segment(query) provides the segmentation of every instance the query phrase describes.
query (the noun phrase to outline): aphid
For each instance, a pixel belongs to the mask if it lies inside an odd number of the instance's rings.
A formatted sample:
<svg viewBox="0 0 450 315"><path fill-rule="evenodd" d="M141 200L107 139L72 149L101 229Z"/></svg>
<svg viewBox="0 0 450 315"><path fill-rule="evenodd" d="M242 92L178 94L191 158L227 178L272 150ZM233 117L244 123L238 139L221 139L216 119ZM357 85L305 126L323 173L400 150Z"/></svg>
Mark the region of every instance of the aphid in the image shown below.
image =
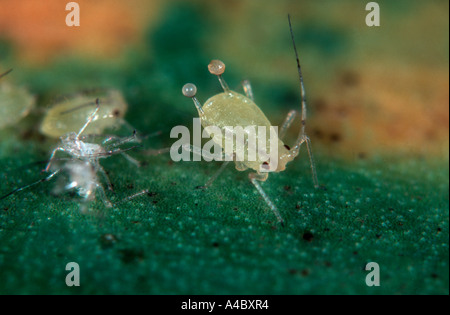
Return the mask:
<svg viewBox="0 0 450 315"><path fill-rule="evenodd" d="M197 89L194 84L190 83L183 86L182 91L183 95L192 99L198 111L203 128L210 126L216 126L222 128L229 126L246 126L251 125L266 126L268 130L272 125L254 101L252 89L249 81L243 81L242 83L245 96L229 89L222 76L225 70L225 65L222 61L214 60L208 65L209 72L217 77L224 91L208 99L202 107L196 96ZM301 98L301 105L302 109L301 114L295 110L291 110L288 114L279 131L278 138L278 159L277 168L270 171L279 172L285 170L286 164L294 160L299 153L302 144L306 144L310 160L314 186L318 188L318 182L311 147L311 142L305 131L306 123L306 99L302 73L297 51L295 44L290 18L288 17L291 36L297 61L297 65L300 82ZM267 166L267 161L263 161L258 155L256 161L235 161L235 166L238 171L243 171L249 169L253 169L257 173L249 173L249 179L254 186L275 215L278 221L283 225L283 220L276 207L269 198L262 188L259 182L267 180L269 173L259 171ZM301 129L296 142L292 147L285 145L283 140L287 130L292 124L294 120L297 116L301 117ZM207 189L218 176L230 161L226 161L217 172L203 187ZM203 152L201 148L190 146L190 150L195 153ZM223 149L222 142L218 143Z"/></svg>
<svg viewBox="0 0 450 315"><path fill-rule="evenodd" d="M100 144L84 142L84 140L91 136L81 136L98 113L100 107L97 99L95 110L91 113L83 126L77 133L73 132L67 134L61 138L61 144L53 150L49 160L45 169L46 172L52 171L48 176L40 180L25 186L16 189L0 198L0 200L18 192L43 182L49 181L58 174L65 171L69 176L69 184L61 186L64 189L57 189L58 193L65 190L76 190L78 194L83 200L83 209L85 209L85 203L95 199L95 192L98 191L105 206L109 207L113 206L106 196L105 192L96 174L101 173L107 183L110 190L114 190L107 174L99 162L99 159L108 157L117 154L121 154L131 162L137 166L140 164L133 158L124 152L133 148L123 149L119 147L124 144L136 141L136 135L128 137L123 137L109 136ZM61 167L53 171L52 165L55 160L55 156L58 151L66 152L70 157L63 159L68 161ZM128 200L148 192L145 190L126 198Z"/></svg>
<svg viewBox="0 0 450 315"><path fill-rule="evenodd" d="M22 118L28 114L33 107L35 103L35 98L24 88L9 84L6 82L0 82L0 128L13 125ZM0 75L0 79L1 79L12 71L11 69Z"/></svg>
<svg viewBox="0 0 450 315"><path fill-rule="evenodd" d="M98 119L98 115L100 108L99 100L97 98L95 109L89 116L86 122L77 133L73 132L68 133L61 137L61 144L53 150L48 163L44 171L49 171L52 162L55 156L56 152L61 151L65 152L73 158L88 161L95 166L98 170L106 175L99 163L99 159L108 157L115 154L120 154L126 158L129 161L139 167L139 162L124 152L135 147L133 147L125 150L118 147L129 142L139 142L135 131L131 137L125 137L109 136L103 140L102 144L90 143L83 141L93 136L82 136L82 133L88 128L92 121Z"/></svg>
<svg viewBox="0 0 450 315"><path fill-rule="evenodd" d="M40 130L44 135L55 138L60 137L74 130L78 130L85 122L86 117L91 113L96 104L96 99L98 99L101 106L97 114L87 128L86 134L102 134L105 129L111 127L117 127L120 125L124 125L132 129L123 118L127 110L128 106L121 93L117 90L108 90L100 94L94 95L96 96L79 94L75 96L58 103L48 110L40 126Z"/></svg>

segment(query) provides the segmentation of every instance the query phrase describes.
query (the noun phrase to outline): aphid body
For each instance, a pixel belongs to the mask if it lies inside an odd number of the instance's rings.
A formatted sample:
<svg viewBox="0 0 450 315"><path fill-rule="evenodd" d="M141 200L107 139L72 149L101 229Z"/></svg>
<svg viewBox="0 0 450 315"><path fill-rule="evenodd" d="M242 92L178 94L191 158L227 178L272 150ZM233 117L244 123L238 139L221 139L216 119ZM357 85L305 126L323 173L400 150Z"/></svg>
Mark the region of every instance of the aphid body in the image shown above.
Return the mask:
<svg viewBox="0 0 450 315"><path fill-rule="evenodd" d="M267 131L274 127L254 101L252 89L250 84L247 80L242 83L245 96L230 89L222 77L225 70L225 64L219 60L213 60L208 66L209 72L217 76L224 92L215 95L208 99L202 106L196 97L197 88L194 84L190 83L183 86L182 93L187 97L191 97L197 109L203 127L216 126L222 129L231 126L241 126L244 128L247 126L265 126ZM279 172L284 171L288 162L293 161L299 153L301 145L305 142L309 154L314 185L317 189L318 183L311 148L310 141L305 131L306 121L306 100L302 74L294 39L291 25L289 20L291 34L297 59L297 64L300 81L301 94L302 98L302 111L300 115L296 110L290 111L280 129L277 137L278 159L277 167L273 169L268 168L270 164L265 161L257 154L256 160L235 161L235 166L238 171L243 171L249 169L256 171L256 173L249 173L249 179L275 214L279 222L283 224L283 220L276 207L269 198L260 185L258 181L266 181L270 172ZM292 148L286 145L283 140L287 130L297 116L301 116L301 129L296 142ZM228 162L225 162L215 175L202 187L207 188L217 177L221 173ZM205 154L202 149L191 146L190 150L195 153L200 154ZM224 149L224 141L230 141L222 137L220 141L214 141ZM235 155L240 152L234 152Z"/></svg>
<svg viewBox="0 0 450 315"><path fill-rule="evenodd" d="M117 90L108 90L101 94L95 95L85 95L81 94L67 99L51 107L46 114L40 126L40 130L44 135L55 138L60 137L74 130L78 130L85 123L86 119L92 112L96 105L95 100L97 97L101 106L97 114L87 128L86 134L101 134L106 128L115 127L121 124L127 124L123 118L127 110L128 106L121 93Z"/></svg>
<svg viewBox="0 0 450 315"><path fill-rule="evenodd" d="M0 128L13 125L17 122L22 118L28 114L33 107L35 103L35 99L25 88L12 85L7 82L0 82ZM13 70L10 70L0 75L0 79L1 78L11 72Z"/></svg>

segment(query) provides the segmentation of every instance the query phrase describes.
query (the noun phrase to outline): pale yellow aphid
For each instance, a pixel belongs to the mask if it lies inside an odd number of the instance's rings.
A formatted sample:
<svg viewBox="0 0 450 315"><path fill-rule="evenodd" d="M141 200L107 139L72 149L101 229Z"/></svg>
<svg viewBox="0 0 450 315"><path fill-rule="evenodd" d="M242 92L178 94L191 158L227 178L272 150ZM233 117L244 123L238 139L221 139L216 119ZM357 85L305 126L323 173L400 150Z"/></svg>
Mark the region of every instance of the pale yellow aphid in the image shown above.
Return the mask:
<svg viewBox="0 0 450 315"><path fill-rule="evenodd" d="M0 83L0 128L11 126L17 122L22 118L28 114L33 107L35 103L35 99L25 88L12 85L7 82L1 79L3 77L12 71L12 69L2 74L0 74L0 80L2 80Z"/></svg>
<svg viewBox="0 0 450 315"><path fill-rule="evenodd" d="M80 94L58 103L49 109L42 122L40 128L41 133L49 137L58 138L74 130L78 130L84 125L86 118L96 107L96 99L99 99L100 109L87 128L86 134L102 134L103 130L110 127L116 127L122 124L127 124L123 118L127 110L128 106L121 92L116 90L108 90L103 92L89 95Z"/></svg>
<svg viewBox="0 0 450 315"><path fill-rule="evenodd" d="M265 126L267 130L273 126L254 101L251 86L248 81L243 81L243 88L246 95L245 96L230 89L222 77L225 70L225 64L219 60L213 60L208 66L209 72L217 76L224 91L208 99L203 106L199 102L196 97L197 88L194 84L190 83L183 86L182 93L187 97L192 98L199 114L203 128L211 126L216 126L221 129L228 126L236 127L237 126ZM292 38L297 59L297 65L299 74L302 99L302 110L301 115L295 110L290 111L280 129L278 136L278 159L277 168L269 171L280 172L285 170L287 163L294 160L299 153L300 148L303 143L306 144L310 159L314 185L317 189L318 183L311 148L310 141L305 131L306 121L306 100L302 74L300 65L291 27L290 26ZM281 224L283 224L283 220L276 207L269 198L260 185L258 181L264 181L268 178L269 172L260 172L268 163L257 156L256 161L235 161L235 166L238 171L243 171L249 169L256 171L256 173L250 173L249 178L252 183L272 210ZM283 139L287 130L291 125L296 116L301 116L302 127L296 142L292 148L284 144ZM203 187L205 188L209 186L223 170L228 163L227 160L218 171ZM202 149L191 146L190 149L193 153L204 154ZM218 142L213 139L211 139L223 148L223 141Z"/></svg>

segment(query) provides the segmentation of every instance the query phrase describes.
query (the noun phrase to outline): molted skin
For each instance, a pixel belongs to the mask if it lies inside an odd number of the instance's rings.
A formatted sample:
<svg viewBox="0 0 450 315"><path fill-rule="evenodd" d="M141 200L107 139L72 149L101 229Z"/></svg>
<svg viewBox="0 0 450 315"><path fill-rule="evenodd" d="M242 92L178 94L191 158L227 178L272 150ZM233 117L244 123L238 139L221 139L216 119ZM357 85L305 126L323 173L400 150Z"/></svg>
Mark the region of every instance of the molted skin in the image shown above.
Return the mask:
<svg viewBox="0 0 450 315"><path fill-rule="evenodd" d="M28 93L28 91L24 88L18 87L5 83L0 83L0 128L7 126L13 125L23 117L27 115L34 105L35 101L34 97Z"/></svg>
<svg viewBox="0 0 450 315"><path fill-rule="evenodd" d="M215 95L207 100L203 106L203 113L199 112L203 127L216 126L222 129L225 127L233 127L240 126L245 129L248 126L255 126L255 131L260 126L266 126L266 131L267 147L265 152L270 152L270 128L273 128L271 124L267 118L257 105L250 99L243 95L233 91L229 91ZM257 153L257 161L236 161L236 169L242 171L249 168L254 170L258 173L260 181L268 178L268 173L260 173L260 166L264 163ZM284 142L277 138L278 144L278 166L275 172L283 171L287 162L291 161L293 157L285 147ZM218 144L223 148L225 139L219 140L213 137L213 141ZM236 149L236 144L234 144L234 152ZM248 131L245 135L248 136Z"/></svg>
<svg viewBox="0 0 450 315"><path fill-rule="evenodd" d="M87 143L77 139L77 133L72 132L61 138L62 146L63 150L78 158L85 158L87 159L95 157L98 158L107 158L107 153L103 147L98 144L92 143Z"/></svg>
<svg viewBox="0 0 450 315"><path fill-rule="evenodd" d="M40 130L44 135L55 138L62 136L74 130L80 129L86 121L86 119L95 107L96 96L80 95L67 100L52 107L47 113L41 125ZM116 126L124 116L128 107L121 93L115 90L109 90L105 96L99 98L101 106L97 114L93 119L91 124L86 129L86 134L101 134L105 128Z"/></svg>

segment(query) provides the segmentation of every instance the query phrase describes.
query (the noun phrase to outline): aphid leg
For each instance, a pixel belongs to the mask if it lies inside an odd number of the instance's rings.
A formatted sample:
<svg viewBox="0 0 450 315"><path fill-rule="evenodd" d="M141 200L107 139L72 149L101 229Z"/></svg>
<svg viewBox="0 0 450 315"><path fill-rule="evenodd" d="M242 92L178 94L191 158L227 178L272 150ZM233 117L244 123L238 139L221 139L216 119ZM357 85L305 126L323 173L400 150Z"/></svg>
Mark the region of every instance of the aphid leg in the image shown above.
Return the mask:
<svg viewBox="0 0 450 315"><path fill-rule="evenodd" d="M299 115L298 111L294 110L291 110L286 117L285 120L282 125L279 132L279 137L282 141L283 140L285 136L287 131L290 127L297 116L299 116Z"/></svg>
<svg viewBox="0 0 450 315"><path fill-rule="evenodd" d="M254 101L254 96L251 85L249 81L250 80L243 80L242 83L243 89L247 97Z"/></svg>
<svg viewBox="0 0 450 315"><path fill-rule="evenodd" d="M46 177L33 183L20 187L5 195L1 197L0 196L0 200L4 199L9 196L16 193L31 187L38 184L48 181L61 171L61 169L59 169L57 170Z"/></svg>
<svg viewBox="0 0 450 315"><path fill-rule="evenodd" d="M120 203L126 202L138 197L142 195L150 193L148 189L144 189L146 190L143 190L139 192L129 196L116 203L116 205Z"/></svg>
<svg viewBox="0 0 450 315"><path fill-rule="evenodd" d="M136 167L140 167L140 162L126 153L125 152L121 152L120 154L131 163L135 165Z"/></svg>
<svg viewBox="0 0 450 315"><path fill-rule="evenodd" d="M109 178L109 177L103 167L98 163L96 163L96 168L103 176L104 177L107 184L108 188L110 191L114 191L113 185L112 184Z"/></svg>
<svg viewBox="0 0 450 315"><path fill-rule="evenodd" d="M208 188L217 178L224 170L229 163L229 162L234 160L234 156L229 156L222 152L221 153L220 155L214 155L207 151L189 144L184 144L182 147L183 149L191 152L194 154L199 155L208 160L211 160L224 161L224 162L216 173L202 186L197 186L197 188L204 189Z"/></svg>
<svg viewBox="0 0 450 315"><path fill-rule="evenodd" d="M87 127L92 121L99 110L100 104L99 105L99 100L97 97L96 102L96 107L95 109L88 118L85 124L79 131L76 138L79 139L80 136L84 131Z"/></svg>
<svg viewBox="0 0 450 315"><path fill-rule="evenodd" d="M193 153L194 154L202 156L205 160L213 160L220 161L229 160L233 160L233 157L229 156L222 152L219 154L212 154L208 151L190 144L187 143L182 145L182 149Z"/></svg>
<svg viewBox="0 0 450 315"><path fill-rule="evenodd" d="M231 161L225 161L212 177L202 186L197 186L197 188L202 189L207 189L218 177L225 169L226 167L230 162Z"/></svg>
<svg viewBox="0 0 450 315"><path fill-rule="evenodd" d="M269 198L262 188L259 182L257 182L263 180L268 177L268 172L263 175L258 175L254 173L249 173L249 178L251 182L255 187L266 203L273 212L275 215L278 221L283 226L284 226L284 222L277 208L276 207ZM259 176L264 176L260 178L259 177Z"/></svg>
<svg viewBox="0 0 450 315"><path fill-rule="evenodd" d="M107 197L104 189L102 185L97 183L96 186L96 187L100 194L100 196L104 205L109 208L113 207L113 205L109 199ZM87 196L86 199L87 201L87 198L90 196Z"/></svg>
<svg viewBox="0 0 450 315"><path fill-rule="evenodd" d="M108 136L102 143L102 145L106 145L111 142L113 141L117 141L113 143L108 145L108 147L113 148L117 147L130 142L140 142L139 138L137 136L136 130L134 130L132 136L124 137L120 137L112 135Z"/></svg>
<svg viewBox="0 0 450 315"><path fill-rule="evenodd" d="M115 136L110 136L103 141L102 143L103 145L109 143L107 142L115 141L117 141L113 143L108 145L107 151L111 154L115 154L119 153L124 157L130 162L134 164L138 167L140 167L140 162L124 152L126 150L118 149L113 149L124 144L131 142L139 142L139 141L136 135L136 131L134 131L133 136L122 138Z"/></svg>
<svg viewBox="0 0 450 315"><path fill-rule="evenodd" d="M60 147L58 147L53 150L48 162L44 170L46 172L48 172L50 168L52 162L53 162L55 155L57 151L64 151L64 149Z"/></svg>

